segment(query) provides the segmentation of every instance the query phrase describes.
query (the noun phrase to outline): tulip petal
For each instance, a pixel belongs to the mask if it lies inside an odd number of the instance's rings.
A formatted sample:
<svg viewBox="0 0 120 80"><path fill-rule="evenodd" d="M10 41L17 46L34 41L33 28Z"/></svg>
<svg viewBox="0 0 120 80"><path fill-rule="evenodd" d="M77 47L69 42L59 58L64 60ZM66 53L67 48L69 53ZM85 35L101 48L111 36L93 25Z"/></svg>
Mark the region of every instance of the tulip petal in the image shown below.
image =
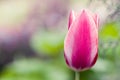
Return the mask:
<svg viewBox="0 0 120 80"><path fill-rule="evenodd" d="M88 11L87 11L91 16L92 14L92 16L98 30L99 23L99 19L97 14L93 14L92 12Z"/></svg>
<svg viewBox="0 0 120 80"><path fill-rule="evenodd" d="M70 66L70 65L65 54L64 53L65 60L68 66Z"/></svg>
<svg viewBox="0 0 120 80"><path fill-rule="evenodd" d="M64 47L65 54L69 63L77 70L82 70L82 69L91 67L91 65L97 53L97 38L98 40L96 25L94 21L92 16L89 14L88 14L86 10L83 10L71 25L71 27L68 32L67 36L66 36L64 44L65 44Z"/></svg>
<svg viewBox="0 0 120 80"><path fill-rule="evenodd" d="M69 19L68 26L68 30L75 19L75 14L73 10L70 12Z"/></svg>
<svg viewBox="0 0 120 80"><path fill-rule="evenodd" d="M98 21L99 23L98 15L96 14L94 14L93 17L94 20L97 28L98 29L99 24Z"/></svg>
<svg viewBox="0 0 120 80"><path fill-rule="evenodd" d="M93 62L91 63L91 67L94 65L97 60L98 56L98 54L96 54L96 56L94 58Z"/></svg>

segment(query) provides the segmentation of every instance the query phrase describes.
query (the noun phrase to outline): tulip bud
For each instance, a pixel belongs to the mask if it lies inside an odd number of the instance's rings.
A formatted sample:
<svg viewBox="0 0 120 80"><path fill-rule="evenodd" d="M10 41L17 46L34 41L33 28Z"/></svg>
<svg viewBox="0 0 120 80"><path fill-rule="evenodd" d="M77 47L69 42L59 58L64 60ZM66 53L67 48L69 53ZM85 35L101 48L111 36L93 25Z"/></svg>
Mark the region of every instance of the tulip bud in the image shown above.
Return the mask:
<svg viewBox="0 0 120 80"><path fill-rule="evenodd" d="M98 18L96 14L95 15L90 12L87 10L82 10L81 13L79 13L76 15L75 16L73 10L70 14L68 27L69 29L64 42L64 55L67 65L72 69L76 71L83 71L88 69L92 67L95 63L97 59L98 55Z"/></svg>

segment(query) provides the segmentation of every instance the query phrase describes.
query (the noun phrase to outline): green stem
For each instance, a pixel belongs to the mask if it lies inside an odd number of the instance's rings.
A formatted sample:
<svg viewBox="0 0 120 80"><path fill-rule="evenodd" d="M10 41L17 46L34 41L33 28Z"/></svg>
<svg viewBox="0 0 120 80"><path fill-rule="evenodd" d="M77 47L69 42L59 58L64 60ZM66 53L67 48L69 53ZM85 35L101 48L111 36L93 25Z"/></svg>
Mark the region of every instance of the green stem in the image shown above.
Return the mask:
<svg viewBox="0 0 120 80"><path fill-rule="evenodd" d="M80 76L79 72L75 72L75 80L80 80Z"/></svg>

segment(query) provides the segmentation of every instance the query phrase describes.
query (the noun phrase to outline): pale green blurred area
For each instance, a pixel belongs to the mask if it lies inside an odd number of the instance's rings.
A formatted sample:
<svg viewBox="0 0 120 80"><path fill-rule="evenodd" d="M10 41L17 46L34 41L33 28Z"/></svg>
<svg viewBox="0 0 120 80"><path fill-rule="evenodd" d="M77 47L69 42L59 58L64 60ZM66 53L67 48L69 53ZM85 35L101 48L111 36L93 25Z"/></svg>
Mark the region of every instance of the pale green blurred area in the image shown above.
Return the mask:
<svg viewBox="0 0 120 80"><path fill-rule="evenodd" d="M87 71L83 72L80 73L81 79L82 80L119 80L120 64L119 59L120 61L120 42L119 44L120 38L120 12L119 14L120 6L120 1L118 0L114 0L112 3L112 0L58 0L0 0L0 80L74 80L74 72L68 68L65 62L64 57L64 52L63 48L65 35L66 35L67 31L68 18L70 10L74 10L79 13L81 9L86 8L98 14L100 18L99 37L99 56L98 60L93 68Z"/></svg>

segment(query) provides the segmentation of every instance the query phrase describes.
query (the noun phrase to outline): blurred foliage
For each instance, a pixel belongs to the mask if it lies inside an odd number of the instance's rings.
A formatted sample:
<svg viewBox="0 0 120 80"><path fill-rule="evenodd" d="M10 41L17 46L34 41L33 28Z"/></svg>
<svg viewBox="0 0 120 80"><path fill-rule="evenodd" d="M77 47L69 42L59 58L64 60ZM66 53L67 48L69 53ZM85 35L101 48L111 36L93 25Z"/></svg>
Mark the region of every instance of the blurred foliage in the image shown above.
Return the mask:
<svg viewBox="0 0 120 80"><path fill-rule="evenodd" d="M53 65L53 63L49 62L46 63L46 62L41 61L37 59L20 59L22 60L17 60L13 62L14 63L7 65L9 66L5 68L5 70L0 77L0 80L70 80L68 73L69 71L67 70L63 67L61 67L57 65Z"/></svg>
<svg viewBox="0 0 120 80"><path fill-rule="evenodd" d="M118 40L120 36L120 31L119 33L120 29L120 26L119 28L120 24L117 22L109 22L111 23L106 23L103 27L102 25L102 29L98 32L101 32L99 33L100 39L109 41L111 40L115 41L113 40Z"/></svg>
<svg viewBox="0 0 120 80"><path fill-rule="evenodd" d="M41 31L43 32L39 32L35 34L35 37L34 35L31 41L31 47L32 45L33 49L36 49L34 50L41 54L45 55L45 54L49 56L54 56L59 54L57 53L59 53L63 50L63 46L64 36L65 34L61 32L61 33L58 34L55 30L54 32L52 31L53 32L47 31Z"/></svg>
<svg viewBox="0 0 120 80"><path fill-rule="evenodd" d="M116 24L117 23L107 23L109 24L105 24L100 32L100 35L101 39L105 39L103 40L108 39L117 39L119 35L119 30L115 27L117 27Z"/></svg>

